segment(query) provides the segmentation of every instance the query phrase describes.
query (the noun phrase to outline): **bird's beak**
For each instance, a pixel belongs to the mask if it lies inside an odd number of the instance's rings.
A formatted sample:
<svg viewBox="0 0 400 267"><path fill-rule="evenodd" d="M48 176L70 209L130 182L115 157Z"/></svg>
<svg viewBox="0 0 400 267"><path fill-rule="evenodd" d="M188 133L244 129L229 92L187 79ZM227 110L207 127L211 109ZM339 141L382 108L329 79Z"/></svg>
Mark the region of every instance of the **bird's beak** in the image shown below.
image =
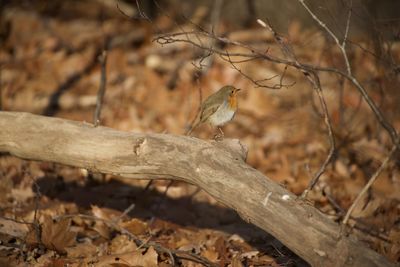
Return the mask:
<svg viewBox="0 0 400 267"><path fill-rule="evenodd" d="M240 88L236 88L235 93L239 92L241 89Z"/></svg>

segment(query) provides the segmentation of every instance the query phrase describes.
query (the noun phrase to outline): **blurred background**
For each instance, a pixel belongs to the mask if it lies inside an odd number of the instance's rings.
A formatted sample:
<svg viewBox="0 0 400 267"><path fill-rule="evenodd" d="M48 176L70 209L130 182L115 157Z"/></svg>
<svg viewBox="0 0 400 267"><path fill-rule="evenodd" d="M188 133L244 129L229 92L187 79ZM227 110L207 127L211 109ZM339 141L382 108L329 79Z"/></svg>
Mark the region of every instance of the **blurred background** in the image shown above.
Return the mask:
<svg viewBox="0 0 400 267"><path fill-rule="evenodd" d="M257 23L257 19L268 21L290 47L300 62L320 67L330 67L346 72L346 65L338 45L308 13L299 1L260 0L248 1L177 1L173 0L143 1L93 0L77 1L17 1L0 1L0 110L27 112L81 121L92 122L101 76L100 54L107 50L106 89L101 116L101 125L125 131L183 135L197 114L200 102L221 87L229 84L242 89L239 95L239 110L232 122L224 126L225 137L238 139L249 148L247 163L296 194L301 194L328 154L330 146L317 95L303 73L293 68L257 57L250 59L239 56L225 57L209 52L210 48L232 54L248 53L252 50L283 59L288 57L275 41L272 33ZM134 202L135 206L124 220L132 224L136 234L178 249L193 249L209 259L226 267L236 257L243 265L264 266L302 266L306 264L270 236L243 222L237 215L194 186L176 182L157 181L149 185L146 179L135 181L109 175L102 175L50 163L24 161L8 155L0 155L0 216L33 221L36 211L53 216L73 213L98 214L99 208L104 216L122 212ZM360 191L387 156L392 145L391 140L357 90L349 81L334 73L322 71L318 73L331 120L336 142L336 154L309 197L316 207L336 221L340 221ZM376 1L368 0L309 0L306 4L331 30L341 43L344 39L350 10L349 31L346 41L346 49L353 75L362 85L393 127L400 130L400 12L400 2L395 0ZM373 249L395 261L400 260L400 196L399 155L397 153L353 213L352 224ZM85 221L72 221L79 234L89 238L84 242L77 241L72 247L104 244L105 251L115 242L115 234L89 235L90 231L101 231ZM34 264L42 257L51 262L50 249L39 252L27 249L5 256ZM204 125L192 133L195 138L209 139L213 138L214 130ZM67 260L81 256L78 250L59 253ZM96 256L98 251L89 250L83 257ZM219 41L209 36L227 38ZM184 261L184 266L192 266L190 262ZM160 257L159 263L168 261Z"/></svg>

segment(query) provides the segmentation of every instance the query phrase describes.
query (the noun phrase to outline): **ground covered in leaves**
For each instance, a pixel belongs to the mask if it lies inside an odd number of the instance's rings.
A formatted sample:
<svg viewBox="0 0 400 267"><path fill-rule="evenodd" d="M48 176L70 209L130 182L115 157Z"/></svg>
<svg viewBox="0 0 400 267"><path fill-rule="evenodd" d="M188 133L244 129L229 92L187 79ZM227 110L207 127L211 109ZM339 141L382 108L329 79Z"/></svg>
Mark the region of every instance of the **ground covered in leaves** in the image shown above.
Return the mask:
<svg viewBox="0 0 400 267"><path fill-rule="evenodd" d="M55 6L9 6L2 12L0 48L2 110L23 111L92 123L101 74L98 58L107 39L108 46L107 69L107 86L100 124L124 131L169 133L180 135L184 133L196 114L200 101L227 83L242 89L239 96L239 111L234 120L223 128L226 138L237 138L249 148L248 163L296 194L300 194L328 155L329 145L326 127L320 115L318 98L301 72L261 60L247 61L233 65L216 55L212 55L212 66L201 69L204 52L183 42L161 45L152 39L161 33L192 28L188 21L176 21L172 14L159 16L152 21L128 19L128 15L135 12L134 6L106 6L98 1L82 1L72 4L59 4ZM175 253L174 262L183 266L199 266L214 263L220 266L308 266L304 262L268 234L242 221L236 213L218 203L208 194L194 186L177 182L137 180L98 174L52 163L25 161L3 153L0 157L0 266L150 266L172 266L171 253ZM322 86L332 120L337 146L336 156L309 197L311 203L339 223L357 195L388 154L390 140L354 87L332 74L320 73ZM394 261L400 260L400 188L399 159L398 155L380 176L352 216L351 224L370 247ZM399 73L391 72L390 66L382 67L372 53L368 52L369 42L360 40L361 45L349 47L354 75L365 84L373 100L377 102L396 129L400 129L400 112ZM300 60L318 65L344 68L338 49L318 30L304 28L294 21L287 34ZM222 21L219 31L229 38L278 55L282 53L270 34L258 25L237 29ZM201 125L194 133L195 137L207 139L213 137L213 130ZM285 86L275 90L255 86L248 76L257 81ZM390 47L394 62L400 60L400 42ZM190 20L202 22L201 14L208 14L200 7ZM223 49L239 53L244 48L232 46Z"/></svg>

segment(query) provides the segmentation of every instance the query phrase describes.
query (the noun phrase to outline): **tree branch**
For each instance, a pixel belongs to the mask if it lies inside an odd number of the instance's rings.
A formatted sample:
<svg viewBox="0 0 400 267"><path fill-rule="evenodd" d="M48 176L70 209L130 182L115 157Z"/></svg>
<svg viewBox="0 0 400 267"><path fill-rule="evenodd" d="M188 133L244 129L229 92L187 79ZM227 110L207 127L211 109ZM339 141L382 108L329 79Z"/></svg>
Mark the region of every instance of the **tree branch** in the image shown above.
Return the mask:
<svg viewBox="0 0 400 267"><path fill-rule="evenodd" d="M397 150L399 142L398 140L392 147L392 148L389 154L385 159L380 166L375 172L368 182L360 192L348 210L343 220L343 225L346 225L348 222L352 213L357 205L359 205L360 202L365 194L370 188L375 181L386 167L395 154Z"/></svg>
<svg viewBox="0 0 400 267"><path fill-rule="evenodd" d="M296 196L245 163L246 149L236 140L226 140L222 142L209 142L190 137L161 134L144 134L123 132L104 127L94 127L90 124L17 112L0 112L0 152L7 152L20 158L54 162L87 169L94 171L124 176L130 178L172 179L184 181L199 186L219 201L238 212L245 221L256 225L271 234L313 266L394 266L384 257L366 247L352 235L348 236L340 235L339 226L313 207L302 201L296 200Z"/></svg>

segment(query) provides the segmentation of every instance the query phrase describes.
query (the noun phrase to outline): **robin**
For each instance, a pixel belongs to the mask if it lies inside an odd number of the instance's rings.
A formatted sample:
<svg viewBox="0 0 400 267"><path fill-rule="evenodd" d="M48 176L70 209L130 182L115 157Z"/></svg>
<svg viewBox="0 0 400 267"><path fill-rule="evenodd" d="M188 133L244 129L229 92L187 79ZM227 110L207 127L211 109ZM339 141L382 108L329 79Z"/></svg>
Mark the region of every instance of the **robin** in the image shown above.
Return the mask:
<svg viewBox="0 0 400 267"><path fill-rule="evenodd" d="M189 136L193 131L196 128L202 123L208 123L212 126L217 127L221 135L216 135L215 138L220 138L224 136L224 134L220 127L232 120L237 110L238 105L237 98L237 92L241 90L231 86L223 86L220 90L213 94L208 97L201 105L199 115L196 119L193 125L187 133Z"/></svg>

